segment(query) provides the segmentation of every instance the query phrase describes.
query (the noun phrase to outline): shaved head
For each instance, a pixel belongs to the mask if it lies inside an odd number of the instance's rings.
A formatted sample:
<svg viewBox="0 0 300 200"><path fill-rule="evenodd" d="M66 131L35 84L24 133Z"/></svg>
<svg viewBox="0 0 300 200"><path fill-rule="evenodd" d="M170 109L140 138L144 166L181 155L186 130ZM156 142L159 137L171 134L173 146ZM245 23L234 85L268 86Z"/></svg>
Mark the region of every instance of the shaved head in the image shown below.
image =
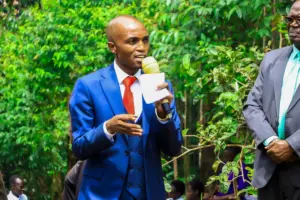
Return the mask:
<svg viewBox="0 0 300 200"><path fill-rule="evenodd" d="M129 15L121 15L111 20L108 24L106 28L106 32L107 38L109 42L113 42L115 38L119 35L124 33L124 31L129 30L135 29L137 25L141 25L144 27L143 23L134 17Z"/></svg>
<svg viewBox="0 0 300 200"><path fill-rule="evenodd" d="M108 42L108 47L115 56L115 60L117 64L124 72L128 74L133 75L141 68L142 61L147 55L150 47L149 40L149 35L147 30L142 22L131 16L127 15L122 15L113 19L109 22L107 26L106 31Z"/></svg>

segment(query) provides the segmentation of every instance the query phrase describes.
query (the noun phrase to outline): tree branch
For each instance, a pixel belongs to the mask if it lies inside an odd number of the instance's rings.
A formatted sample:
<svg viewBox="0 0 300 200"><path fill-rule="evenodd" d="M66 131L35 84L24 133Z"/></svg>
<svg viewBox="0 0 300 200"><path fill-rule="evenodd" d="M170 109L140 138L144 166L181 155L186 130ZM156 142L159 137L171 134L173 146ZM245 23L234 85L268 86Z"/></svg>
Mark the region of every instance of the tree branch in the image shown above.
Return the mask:
<svg viewBox="0 0 300 200"><path fill-rule="evenodd" d="M187 154L194 151L202 149L211 147L215 147L216 145L212 144L208 145L203 145L203 146L201 145L191 149L189 149L185 147L182 147L188 150L178 156L173 158L173 159L167 162L162 165L163 167L171 163L175 160L176 160L181 157L182 157ZM228 144L225 146L230 147L236 147L245 148L245 147L249 149L255 150L255 148L250 146L246 146L237 144Z"/></svg>

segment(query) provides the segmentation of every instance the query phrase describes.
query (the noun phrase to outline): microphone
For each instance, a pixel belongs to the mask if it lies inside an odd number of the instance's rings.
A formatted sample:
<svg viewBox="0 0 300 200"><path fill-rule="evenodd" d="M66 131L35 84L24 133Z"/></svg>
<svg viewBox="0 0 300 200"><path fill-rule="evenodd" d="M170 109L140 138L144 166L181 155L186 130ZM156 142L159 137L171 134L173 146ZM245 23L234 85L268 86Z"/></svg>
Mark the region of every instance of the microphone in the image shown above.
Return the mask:
<svg viewBox="0 0 300 200"><path fill-rule="evenodd" d="M142 68L145 74L151 74L160 73L159 66L157 62L154 57L147 57L142 60ZM167 116L171 113L170 104L169 106L169 101L166 99L164 99L162 103L162 106Z"/></svg>

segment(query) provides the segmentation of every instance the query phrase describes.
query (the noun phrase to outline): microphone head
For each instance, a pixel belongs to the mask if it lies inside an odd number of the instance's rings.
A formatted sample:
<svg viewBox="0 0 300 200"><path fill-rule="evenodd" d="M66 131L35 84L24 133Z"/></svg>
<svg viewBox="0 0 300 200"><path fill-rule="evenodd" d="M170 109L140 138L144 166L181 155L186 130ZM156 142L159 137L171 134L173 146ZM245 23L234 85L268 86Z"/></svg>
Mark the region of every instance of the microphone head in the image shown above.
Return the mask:
<svg viewBox="0 0 300 200"><path fill-rule="evenodd" d="M157 62L154 57L147 57L142 60L142 68L145 74L147 74L160 73L159 66Z"/></svg>

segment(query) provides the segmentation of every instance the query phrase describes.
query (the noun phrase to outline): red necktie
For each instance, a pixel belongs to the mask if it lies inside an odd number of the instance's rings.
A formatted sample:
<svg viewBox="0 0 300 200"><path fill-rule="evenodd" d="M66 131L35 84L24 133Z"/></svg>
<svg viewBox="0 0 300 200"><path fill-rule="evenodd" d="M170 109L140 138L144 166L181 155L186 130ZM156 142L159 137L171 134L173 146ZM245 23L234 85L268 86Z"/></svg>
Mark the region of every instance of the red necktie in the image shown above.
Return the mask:
<svg viewBox="0 0 300 200"><path fill-rule="evenodd" d="M136 78L135 76L127 76L123 81L124 86L125 84L125 90L123 98L123 102L126 109L129 115L130 114L135 114L134 104L133 95L130 89L131 85L135 82Z"/></svg>

